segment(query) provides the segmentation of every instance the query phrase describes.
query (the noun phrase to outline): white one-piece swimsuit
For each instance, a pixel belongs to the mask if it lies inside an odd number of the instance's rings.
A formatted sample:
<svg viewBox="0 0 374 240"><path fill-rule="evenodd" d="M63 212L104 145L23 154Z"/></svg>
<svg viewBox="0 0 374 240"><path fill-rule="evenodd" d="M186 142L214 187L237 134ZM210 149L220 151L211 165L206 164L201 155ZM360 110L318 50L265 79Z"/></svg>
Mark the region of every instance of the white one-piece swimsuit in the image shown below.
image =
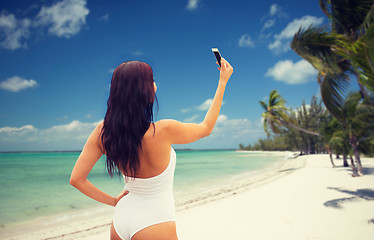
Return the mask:
<svg viewBox="0 0 374 240"><path fill-rule="evenodd" d="M130 191L127 195L120 199L114 210L113 219L113 225L118 235L125 240L130 240L135 233L147 227L157 224L166 222L175 221L175 206L173 192L173 181L176 162L176 154L173 148L170 149L170 159L167 168L159 175L149 178L135 178L125 177L126 184L124 189Z"/></svg>

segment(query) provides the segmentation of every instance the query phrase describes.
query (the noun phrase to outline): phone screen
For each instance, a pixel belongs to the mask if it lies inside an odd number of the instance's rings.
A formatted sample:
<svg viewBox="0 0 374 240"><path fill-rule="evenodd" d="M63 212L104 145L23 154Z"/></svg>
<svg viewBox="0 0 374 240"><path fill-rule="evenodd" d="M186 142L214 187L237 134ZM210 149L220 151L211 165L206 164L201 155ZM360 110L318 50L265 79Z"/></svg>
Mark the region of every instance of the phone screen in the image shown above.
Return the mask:
<svg viewBox="0 0 374 240"><path fill-rule="evenodd" d="M219 50L216 48L212 48L212 52L213 52L217 60L220 67L221 67L221 56Z"/></svg>

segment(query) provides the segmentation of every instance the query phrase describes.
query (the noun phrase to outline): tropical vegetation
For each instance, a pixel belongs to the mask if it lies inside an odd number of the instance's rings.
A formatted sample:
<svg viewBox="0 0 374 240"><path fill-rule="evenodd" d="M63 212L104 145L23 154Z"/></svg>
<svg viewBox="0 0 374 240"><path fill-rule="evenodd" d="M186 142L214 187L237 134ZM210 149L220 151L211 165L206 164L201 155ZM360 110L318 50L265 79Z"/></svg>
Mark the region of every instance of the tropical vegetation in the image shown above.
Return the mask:
<svg viewBox="0 0 374 240"><path fill-rule="evenodd" d="M301 27L292 40L291 47L296 53L311 64L318 72L317 80L320 86L321 97L326 110L314 96L309 108L304 104L294 111L285 107L285 101L274 89L270 94L268 103L259 101L265 111L262 116L264 120L264 129L269 139L260 139L254 146L240 147L247 149L279 150L283 149L292 150L298 149L302 154L320 152L325 152L329 153L332 165L335 166L332 154L343 155L343 166L348 166L348 157L354 175L362 175L363 171L360 154L374 154L374 21L374 0L319 0L320 7L329 20L330 25L323 27L310 26L306 28ZM359 92L352 91L352 82L353 78L357 84Z"/></svg>
<svg viewBox="0 0 374 240"><path fill-rule="evenodd" d="M286 102L276 90L272 90L269 96L269 99L267 103L260 101L260 105L265 109L264 113L262 114L264 130L267 135L267 139L259 139L253 146L251 145L246 146L240 145L240 149L255 150L283 150L298 151L302 154L310 154L327 152L322 137L319 130L331 119L331 115L317 98L318 97L313 96L309 105L307 105L304 101L301 106L294 110L286 108L285 103Z"/></svg>
<svg viewBox="0 0 374 240"><path fill-rule="evenodd" d="M264 109L263 118L264 130L268 137L263 139L259 139L255 144L246 146L240 143L239 148L243 150L292 151L298 151L302 154L329 153L332 166L335 166L332 155L343 156L343 162L344 166L349 166L347 159L349 158L353 172L355 176L363 174L363 170L359 154L374 155L374 106L370 105L361 95L359 92L350 93L341 108L344 121L340 122L334 117L330 113L323 105L321 100L313 96L309 105L303 101L302 105L294 110L290 109L285 106L286 102L276 90L270 92L268 103L259 100L260 104Z"/></svg>
<svg viewBox="0 0 374 240"><path fill-rule="evenodd" d="M332 115L340 121L342 120L341 111L342 106L349 93L350 81L352 78L356 80L363 98L370 99L370 95L374 92L374 0L320 0L320 7L329 19L330 24L329 29L326 26L321 28L310 26L306 29L301 27L294 37L291 43L291 48L300 56L306 60L318 70L318 82L320 86L322 100L326 107Z"/></svg>

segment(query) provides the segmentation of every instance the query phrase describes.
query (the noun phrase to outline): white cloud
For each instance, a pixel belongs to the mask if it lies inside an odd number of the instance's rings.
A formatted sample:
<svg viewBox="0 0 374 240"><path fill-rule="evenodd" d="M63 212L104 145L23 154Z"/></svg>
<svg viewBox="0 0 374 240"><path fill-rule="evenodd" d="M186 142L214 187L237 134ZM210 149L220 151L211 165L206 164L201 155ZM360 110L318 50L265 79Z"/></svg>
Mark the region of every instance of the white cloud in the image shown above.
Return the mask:
<svg viewBox="0 0 374 240"><path fill-rule="evenodd" d="M198 7L198 3L199 5L200 0L188 0L188 3L186 7L187 10L192 11L196 10Z"/></svg>
<svg viewBox="0 0 374 240"><path fill-rule="evenodd" d="M55 35L61 37L69 38L74 35L77 34L86 23L86 16L90 13L86 5L86 0L62 0L49 7L43 6L40 11L36 18L35 26L44 26L48 27L49 32L51 35Z"/></svg>
<svg viewBox="0 0 374 240"><path fill-rule="evenodd" d="M13 50L23 47L23 49L27 47L26 43L22 43L22 40L29 38L29 29L31 22L28 18L22 19L18 19L12 14L7 14L1 13L0 18L0 46L6 49Z"/></svg>
<svg viewBox="0 0 374 240"><path fill-rule="evenodd" d="M213 101L213 99L208 99L206 100L201 104L197 106L190 107L181 109L178 111L184 114L192 111L197 109L197 110L201 111L205 111L209 110L210 107ZM222 101L222 105L224 105L224 103L226 102ZM186 118L189 120L192 118Z"/></svg>
<svg viewBox="0 0 374 240"><path fill-rule="evenodd" d="M18 76L14 76L14 77L9 78L4 81L0 83L0 88L12 92L18 92L22 90L24 90L28 88L34 88L38 86L38 84L35 80L29 79L31 80L24 79Z"/></svg>
<svg viewBox="0 0 374 240"><path fill-rule="evenodd" d="M217 148L237 148L240 143L247 145L256 141L260 138L265 136L262 125L260 120L253 122L245 118L230 119L228 116L221 114L218 119L214 129L211 135L207 137L190 144L184 145L179 145L175 148L198 148L202 149Z"/></svg>
<svg viewBox="0 0 374 240"><path fill-rule="evenodd" d="M189 118L184 119L183 122L188 123L197 123L195 122L196 120L196 119L200 117L200 114L197 114Z"/></svg>
<svg viewBox="0 0 374 240"><path fill-rule="evenodd" d="M287 83L288 84L302 84L311 81L315 81L317 76L317 70L314 69L311 64L304 60L300 60L299 62L294 63L290 60L283 60L278 62L271 68L267 70L266 76L273 77L275 80Z"/></svg>
<svg viewBox="0 0 374 240"><path fill-rule="evenodd" d="M308 27L311 25L318 25L322 24L323 20L323 17L319 18L312 16L307 15L299 19L295 19L291 22L283 29L281 33L275 35L274 37L275 39L273 43L269 44L268 48L275 53L278 54L288 51L290 49L289 44L291 39L294 35L299 29L301 27Z"/></svg>
<svg viewBox="0 0 374 240"><path fill-rule="evenodd" d="M79 122L81 121L75 120L68 124L52 126L50 129L44 130L46 132L51 132L61 134L71 132L78 132L82 130L83 129L87 128L87 126L92 127L92 125L93 124L89 123L90 124L84 123Z"/></svg>
<svg viewBox="0 0 374 240"><path fill-rule="evenodd" d="M221 125L227 121L228 119L228 117L226 115L220 114L217 119L216 124L217 126Z"/></svg>
<svg viewBox="0 0 374 240"><path fill-rule="evenodd" d="M307 15L299 19L295 19L287 25L287 27L278 35L277 35L279 39L292 38L297 31L298 31L301 26L306 27L307 27L313 24L314 25L318 25L322 24L323 20L323 17L319 18L312 16Z"/></svg>
<svg viewBox="0 0 374 240"><path fill-rule="evenodd" d="M263 31L271 27L275 24L275 20L273 19L269 19L271 20L267 20L264 25L261 31Z"/></svg>
<svg viewBox="0 0 374 240"><path fill-rule="evenodd" d="M106 14L104 15L98 19L99 21L104 22L105 22L105 23L109 21L109 14Z"/></svg>
<svg viewBox="0 0 374 240"><path fill-rule="evenodd" d="M213 101L213 99L207 99L205 102L198 106L196 108L201 111L207 111L210 107ZM222 101L222 105L224 105L224 103L226 102Z"/></svg>
<svg viewBox="0 0 374 240"><path fill-rule="evenodd" d="M244 35L243 34L239 40L238 45L241 47L254 47L254 43L250 36L251 35L245 34Z"/></svg>
<svg viewBox="0 0 374 240"><path fill-rule="evenodd" d="M288 18L288 14L286 14L278 4L272 4L269 9L269 11L266 15L262 17L260 21L262 22L265 21L264 25L261 30L261 32L265 31L265 30L270 28L274 26L276 22L277 19L284 18ZM266 20L267 19L269 20Z"/></svg>
<svg viewBox="0 0 374 240"><path fill-rule="evenodd" d="M186 113L191 111L192 109L190 106L189 108L185 108L180 110L181 113Z"/></svg>
<svg viewBox="0 0 374 240"><path fill-rule="evenodd" d="M249 120L245 118L239 119L230 119L224 115L220 115L221 117L219 122L217 119L217 123L210 137L214 139L218 138L221 139L222 143L235 143L237 147L241 143L248 143L259 138L259 137L264 135L263 128L256 123L254 124Z"/></svg>
<svg viewBox="0 0 374 240"><path fill-rule="evenodd" d="M47 129L38 129L31 125L26 125L19 128L13 127L6 127L0 128L0 151L12 151L35 150L77 150L82 149L83 146L88 137L97 125L101 122L85 123L75 120L68 124L53 126Z"/></svg>
<svg viewBox="0 0 374 240"><path fill-rule="evenodd" d="M37 130L36 128L31 125L26 125L19 128L13 127L6 127L0 128L0 135L3 136L22 136L31 132L36 132Z"/></svg>
<svg viewBox="0 0 374 240"><path fill-rule="evenodd" d="M259 39L269 39L272 35L272 33L264 34L261 33L259 36Z"/></svg>
<svg viewBox="0 0 374 240"><path fill-rule="evenodd" d="M277 4L276 4L274 4L270 6L270 16L274 16L275 15L282 10L281 9Z"/></svg>
<svg viewBox="0 0 374 240"><path fill-rule="evenodd" d="M213 101L213 99L207 99L205 102L198 106L197 105L197 109L201 111L205 111L209 109L211 104Z"/></svg>
<svg viewBox="0 0 374 240"><path fill-rule="evenodd" d="M217 119L216 124L216 126L219 126L226 122L228 119L228 117L226 115L220 114ZM184 119L183 122L190 123L196 123L199 121L195 121L202 115L200 114L196 114L192 116L192 117Z"/></svg>
<svg viewBox="0 0 374 240"><path fill-rule="evenodd" d="M42 6L37 16L30 18L19 19L13 14L0 13L0 47L11 50L22 48L28 48L25 40L29 38L30 32L42 33L44 28L46 27L51 35L68 38L76 34L83 28L86 23L86 18L89 13L89 11L86 5L86 0L62 0L49 7L45 6ZM105 15L99 19L102 21L109 21L109 15ZM35 29L39 31L30 31Z"/></svg>
<svg viewBox="0 0 374 240"><path fill-rule="evenodd" d="M285 42L283 42L280 40L275 40L274 42L268 45L268 49L272 51L276 54L280 54L286 52L290 49L289 45L289 41Z"/></svg>

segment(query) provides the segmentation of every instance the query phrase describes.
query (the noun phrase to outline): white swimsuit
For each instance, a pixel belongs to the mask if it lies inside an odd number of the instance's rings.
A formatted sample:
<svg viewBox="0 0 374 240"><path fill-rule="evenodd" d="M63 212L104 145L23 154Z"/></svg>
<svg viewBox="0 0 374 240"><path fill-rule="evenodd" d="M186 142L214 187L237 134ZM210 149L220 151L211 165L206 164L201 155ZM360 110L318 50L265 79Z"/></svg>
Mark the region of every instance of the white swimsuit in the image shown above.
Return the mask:
<svg viewBox="0 0 374 240"><path fill-rule="evenodd" d="M176 162L176 154L173 148L170 149L170 159L167 168L160 174L154 177L148 178L133 178L125 177L126 184L124 189L130 192L118 202L115 208L113 216L113 225L118 235L125 240L130 240L135 233L147 227L157 224L165 222L175 221L175 208L173 192L173 181Z"/></svg>

